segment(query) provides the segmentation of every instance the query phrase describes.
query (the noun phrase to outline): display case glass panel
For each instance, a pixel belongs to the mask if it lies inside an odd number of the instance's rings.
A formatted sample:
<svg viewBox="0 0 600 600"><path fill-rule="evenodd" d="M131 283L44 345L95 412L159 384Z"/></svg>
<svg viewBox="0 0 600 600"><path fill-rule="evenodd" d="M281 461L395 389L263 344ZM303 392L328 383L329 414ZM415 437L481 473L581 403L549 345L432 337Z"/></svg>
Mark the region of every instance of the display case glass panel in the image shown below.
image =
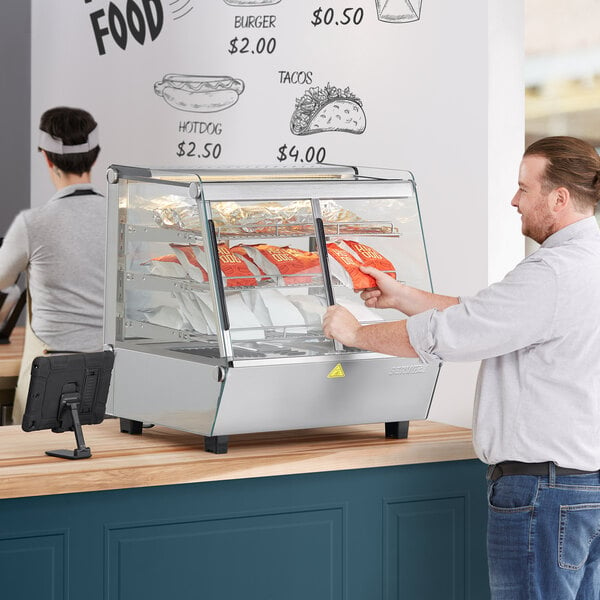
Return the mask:
<svg viewBox="0 0 600 600"><path fill-rule="evenodd" d="M398 280L427 290L431 287L414 183L409 176L395 180L364 176L351 169L330 176L325 169L315 177L315 172L274 175L272 171L243 176L229 172L146 172L118 180L119 231L115 312L115 342L143 351L220 362L298 358L360 353L357 349L340 346L323 336L321 321L327 306L336 302L348 308L362 324L401 319L399 311L367 308L360 298L360 290L374 286L374 279L358 269L361 264L373 265Z"/></svg>

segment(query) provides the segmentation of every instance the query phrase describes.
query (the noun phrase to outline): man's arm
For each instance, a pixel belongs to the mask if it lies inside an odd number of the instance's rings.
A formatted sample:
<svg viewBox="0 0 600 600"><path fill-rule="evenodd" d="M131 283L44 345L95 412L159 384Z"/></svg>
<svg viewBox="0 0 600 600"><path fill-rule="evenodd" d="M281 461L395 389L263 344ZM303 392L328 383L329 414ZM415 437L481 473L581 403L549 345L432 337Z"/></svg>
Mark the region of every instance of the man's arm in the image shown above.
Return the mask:
<svg viewBox="0 0 600 600"><path fill-rule="evenodd" d="M418 357L409 340L405 320L367 325L361 325L353 315L346 309L337 305L328 308L323 320L323 329L326 337L335 339L347 346L392 355L404 357Z"/></svg>
<svg viewBox="0 0 600 600"><path fill-rule="evenodd" d="M419 356L411 344L405 320L393 321L362 326L352 314L344 308L336 305L328 308L323 320L323 329L326 337L338 340L344 345L380 353L404 357L415 357ZM394 308L410 316L432 309L442 310L459 303L459 299L455 297L439 295L408 286L397 281L388 275L372 267L361 267L362 271L375 279L377 287L360 293L366 306L373 308Z"/></svg>

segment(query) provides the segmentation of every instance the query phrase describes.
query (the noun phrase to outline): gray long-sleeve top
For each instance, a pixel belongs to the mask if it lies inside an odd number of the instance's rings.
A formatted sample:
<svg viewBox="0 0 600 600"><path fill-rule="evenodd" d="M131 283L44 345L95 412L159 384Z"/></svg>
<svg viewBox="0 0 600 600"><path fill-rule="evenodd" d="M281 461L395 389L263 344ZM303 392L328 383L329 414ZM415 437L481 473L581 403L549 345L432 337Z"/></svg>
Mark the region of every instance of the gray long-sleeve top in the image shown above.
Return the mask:
<svg viewBox="0 0 600 600"><path fill-rule="evenodd" d="M474 417L474 446L480 458L490 464L508 460L527 462L555 461L560 466L585 470L600 470L600 232L594 218L590 217L563 228L546 239L540 248L521 262L501 281L443 311L428 311L409 318L406 325L411 343L424 362L482 360L477 384Z"/></svg>
<svg viewBox="0 0 600 600"><path fill-rule="evenodd" d="M31 325L34 332L51 350L78 351L94 351L102 348L103 338L104 273L106 225L106 199L89 184L78 184L61 189L45 205L20 212L11 225L0 248L0 289L13 284L20 272L27 271L32 317ZM69 196L79 190L90 192L84 195Z"/></svg>

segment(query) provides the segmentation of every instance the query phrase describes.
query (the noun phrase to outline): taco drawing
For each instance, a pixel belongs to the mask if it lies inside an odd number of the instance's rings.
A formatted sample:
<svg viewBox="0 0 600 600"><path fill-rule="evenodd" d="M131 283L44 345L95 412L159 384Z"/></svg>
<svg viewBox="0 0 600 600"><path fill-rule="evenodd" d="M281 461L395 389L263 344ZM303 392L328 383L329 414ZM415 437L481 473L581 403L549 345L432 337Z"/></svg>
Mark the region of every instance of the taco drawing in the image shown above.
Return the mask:
<svg viewBox="0 0 600 600"><path fill-rule="evenodd" d="M343 89L332 86L328 83L324 88L312 87L305 91L302 97L297 99L295 109L291 118L290 127L293 134L298 135L308 135L322 132L335 131L357 134L363 133L366 127L366 116L362 107L362 101L347 88Z"/></svg>

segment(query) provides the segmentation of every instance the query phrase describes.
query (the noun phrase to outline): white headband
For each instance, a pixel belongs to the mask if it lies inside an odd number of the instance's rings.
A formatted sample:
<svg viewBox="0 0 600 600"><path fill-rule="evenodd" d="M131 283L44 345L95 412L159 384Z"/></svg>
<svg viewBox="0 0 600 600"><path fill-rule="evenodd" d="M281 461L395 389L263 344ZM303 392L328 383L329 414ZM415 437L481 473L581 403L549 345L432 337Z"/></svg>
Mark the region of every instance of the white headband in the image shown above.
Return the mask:
<svg viewBox="0 0 600 600"><path fill-rule="evenodd" d="M68 154L85 153L95 148L99 145L98 126L96 126L88 135L87 141L85 143L77 145L64 145L62 140L51 135L44 131L40 130L39 137L38 147L51 153L63 155Z"/></svg>

